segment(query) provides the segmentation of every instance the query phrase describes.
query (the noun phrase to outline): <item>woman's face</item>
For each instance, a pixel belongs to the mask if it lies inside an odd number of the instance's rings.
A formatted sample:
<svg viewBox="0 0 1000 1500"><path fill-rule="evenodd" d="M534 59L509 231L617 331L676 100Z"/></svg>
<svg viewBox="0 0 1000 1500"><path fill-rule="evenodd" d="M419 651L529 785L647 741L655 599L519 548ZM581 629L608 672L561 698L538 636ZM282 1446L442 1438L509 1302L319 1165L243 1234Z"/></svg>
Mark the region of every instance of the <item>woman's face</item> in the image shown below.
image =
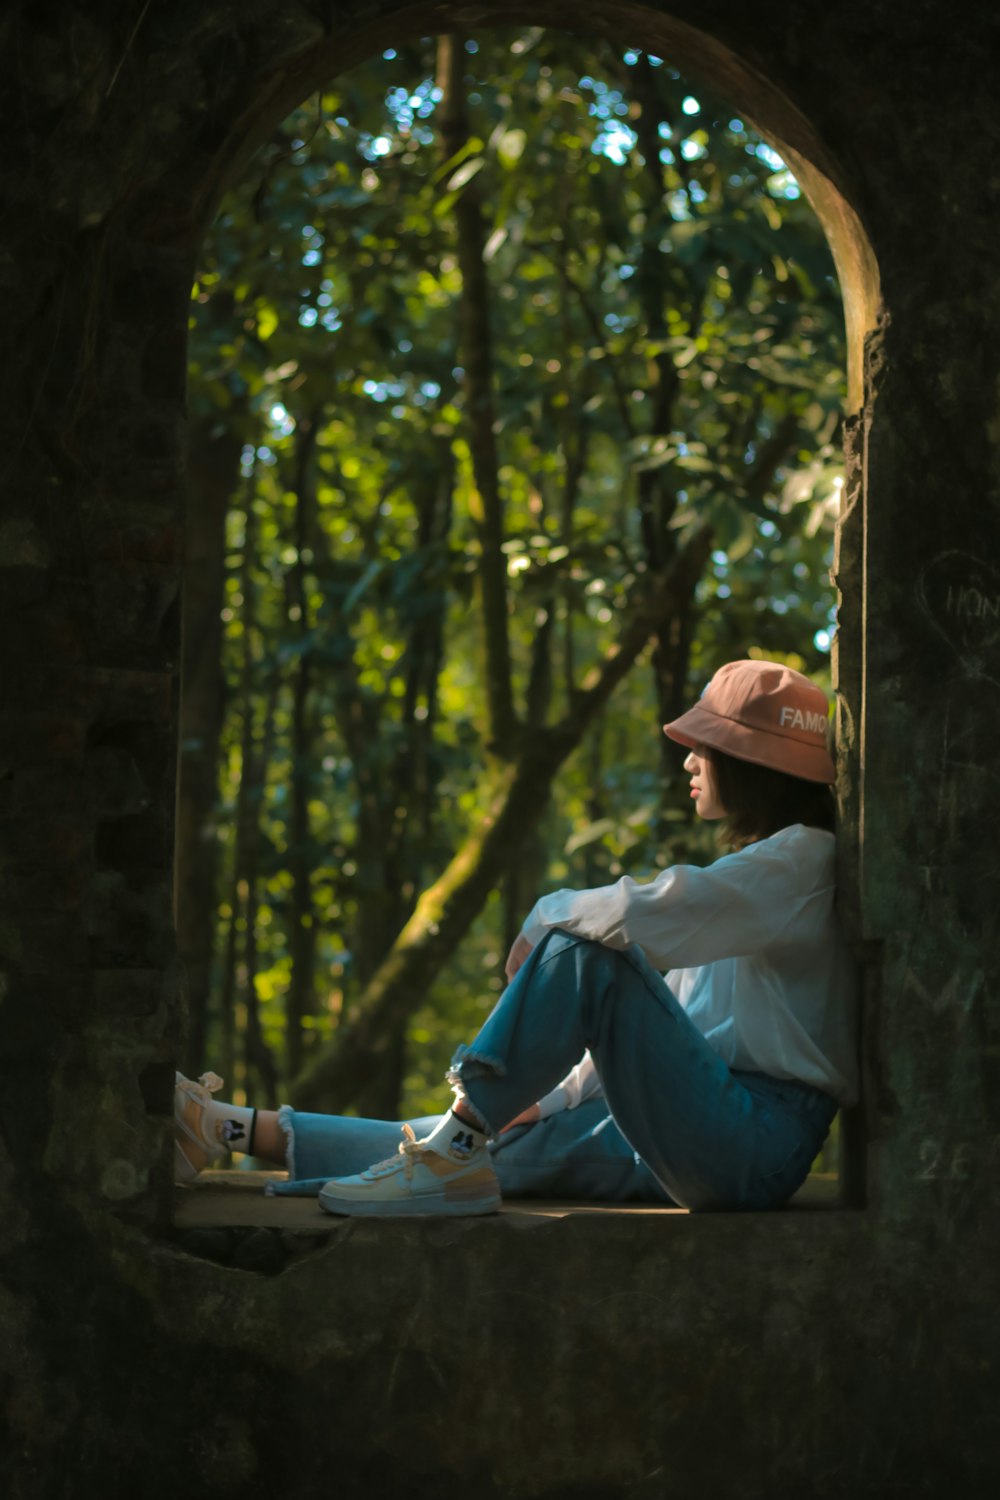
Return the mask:
<svg viewBox="0 0 1000 1500"><path fill-rule="evenodd" d="M719 794L713 766L705 754L705 746L699 745L688 754L683 764L685 769L691 777L691 796L694 800L696 811L700 817L706 820L715 820L727 815Z"/></svg>

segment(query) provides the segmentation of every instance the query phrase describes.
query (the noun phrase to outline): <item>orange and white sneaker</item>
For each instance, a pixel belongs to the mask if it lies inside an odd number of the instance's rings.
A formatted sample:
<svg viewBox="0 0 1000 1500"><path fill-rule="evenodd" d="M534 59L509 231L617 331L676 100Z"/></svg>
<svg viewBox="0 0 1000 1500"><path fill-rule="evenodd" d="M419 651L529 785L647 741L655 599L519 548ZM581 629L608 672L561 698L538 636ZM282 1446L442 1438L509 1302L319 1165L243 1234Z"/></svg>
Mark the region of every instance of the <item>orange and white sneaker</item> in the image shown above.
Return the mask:
<svg viewBox="0 0 1000 1500"><path fill-rule="evenodd" d="M211 1117L212 1096L223 1086L223 1079L211 1072L204 1073L198 1082L193 1082L177 1071L175 1078L174 1113L175 1123L174 1182L183 1183L193 1181L207 1166L219 1164L227 1154L225 1146L217 1139Z"/></svg>
<svg viewBox="0 0 1000 1500"><path fill-rule="evenodd" d="M401 1215L466 1216L496 1212L501 1206L500 1186L482 1135L462 1129L458 1121L454 1130L442 1132L437 1128L427 1140L418 1141L410 1125L403 1125L404 1138L396 1155L373 1165L358 1175L331 1180L319 1192L320 1207L332 1214L352 1216L397 1216Z"/></svg>

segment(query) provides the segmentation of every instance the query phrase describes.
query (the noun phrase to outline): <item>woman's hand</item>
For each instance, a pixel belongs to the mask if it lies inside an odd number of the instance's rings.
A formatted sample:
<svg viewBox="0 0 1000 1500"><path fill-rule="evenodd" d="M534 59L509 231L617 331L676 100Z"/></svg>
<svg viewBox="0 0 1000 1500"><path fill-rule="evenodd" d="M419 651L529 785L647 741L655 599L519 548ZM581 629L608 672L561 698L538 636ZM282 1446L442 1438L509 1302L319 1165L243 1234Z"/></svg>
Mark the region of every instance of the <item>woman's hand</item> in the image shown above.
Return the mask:
<svg viewBox="0 0 1000 1500"><path fill-rule="evenodd" d="M531 1124L537 1122L541 1117L539 1104L535 1103L528 1107L501 1129L501 1134L523 1124Z"/></svg>
<svg viewBox="0 0 1000 1500"><path fill-rule="evenodd" d="M533 945L527 941L523 934L519 934L513 944L505 964L505 972L507 979L511 981L533 950Z"/></svg>

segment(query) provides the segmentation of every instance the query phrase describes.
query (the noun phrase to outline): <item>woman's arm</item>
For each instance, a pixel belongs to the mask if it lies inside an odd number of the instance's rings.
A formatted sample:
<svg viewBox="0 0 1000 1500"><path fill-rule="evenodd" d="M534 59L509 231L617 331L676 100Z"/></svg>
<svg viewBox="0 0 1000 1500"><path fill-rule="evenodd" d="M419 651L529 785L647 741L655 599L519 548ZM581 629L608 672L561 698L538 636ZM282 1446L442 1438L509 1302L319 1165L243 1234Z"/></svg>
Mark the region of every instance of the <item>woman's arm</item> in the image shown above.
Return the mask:
<svg viewBox="0 0 1000 1500"><path fill-rule="evenodd" d="M564 1109L573 1109L588 1099L601 1095L603 1091L591 1054L587 1050L581 1060L562 1081L559 1085L539 1101L540 1119Z"/></svg>
<svg viewBox="0 0 1000 1500"><path fill-rule="evenodd" d="M806 899L833 887L833 837L801 828L795 837L792 829L722 858L706 868L677 864L647 883L638 883L626 875L614 885L583 891L562 890L542 898L528 916L520 940L529 950L553 927L620 949L637 943L657 969L694 968L721 959L742 956L771 945Z"/></svg>
<svg viewBox="0 0 1000 1500"><path fill-rule="evenodd" d="M501 1129L501 1134L517 1125L537 1122L563 1110L575 1108L586 1100L601 1095L603 1091L592 1057L588 1051L562 1082L535 1104L530 1106Z"/></svg>

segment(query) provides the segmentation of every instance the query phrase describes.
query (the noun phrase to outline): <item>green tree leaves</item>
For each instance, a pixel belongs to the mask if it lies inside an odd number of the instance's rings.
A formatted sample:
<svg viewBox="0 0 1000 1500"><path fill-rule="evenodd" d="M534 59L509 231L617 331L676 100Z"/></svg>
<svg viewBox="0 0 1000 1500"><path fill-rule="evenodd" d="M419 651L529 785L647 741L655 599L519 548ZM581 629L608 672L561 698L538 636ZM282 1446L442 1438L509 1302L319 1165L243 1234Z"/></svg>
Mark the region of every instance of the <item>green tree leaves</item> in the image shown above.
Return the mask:
<svg viewBox="0 0 1000 1500"><path fill-rule="evenodd" d="M206 247L192 298L190 401L201 443L234 434L242 457L227 528L218 821L201 817L221 843L219 934L208 1038L219 1038L227 984L238 1021L253 985L263 1037L286 1077L343 1027L418 901L476 830L496 788L493 761L567 719L627 628L645 579L665 572L710 527L712 559L560 770L551 806L531 800L538 836L522 846L516 901L564 880L591 881L709 852L684 803L658 724L724 660L750 650L799 655L808 670L823 670L832 599L826 577L839 474L837 439L843 384L840 299L820 229L780 159L740 121L658 58L536 28L478 35L456 61L468 120L456 149L442 149L442 82L433 38L353 70L292 116L226 201ZM427 1069L440 1070L444 1040L497 991L505 930L517 919L494 898L419 1016L432 1061L406 1062L403 1007L386 1076L391 1108L409 1076L406 1109L432 1104ZM490 730L477 584L492 557L509 648L510 744ZM458 332L470 262L460 223L473 203L481 217L478 254L492 330L475 379L468 333ZM236 851L236 807L253 808L258 848L252 897ZM503 526L483 529L489 481L494 483ZM493 410L477 428L476 403L487 389Z"/></svg>

